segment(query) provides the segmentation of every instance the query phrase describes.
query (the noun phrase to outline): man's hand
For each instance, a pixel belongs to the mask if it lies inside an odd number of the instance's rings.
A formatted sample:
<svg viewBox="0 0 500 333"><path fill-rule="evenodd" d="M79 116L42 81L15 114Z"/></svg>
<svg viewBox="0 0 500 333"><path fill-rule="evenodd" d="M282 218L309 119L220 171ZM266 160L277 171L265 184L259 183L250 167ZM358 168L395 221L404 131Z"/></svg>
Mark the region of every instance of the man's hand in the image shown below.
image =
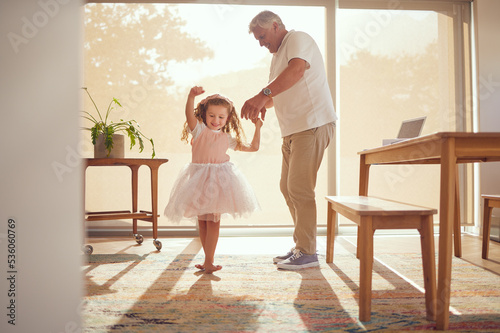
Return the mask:
<svg viewBox="0 0 500 333"><path fill-rule="evenodd" d="M271 96L276 96L289 89L299 81L303 76L308 65L306 61L300 58L294 58L289 61L288 65L277 78L272 81L268 86L274 94ZM270 108L274 106L273 99L265 95L261 91L259 93L244 103L241 112L241 118L248 119L252 119L257 118L261 113L261 118L263 121L265 117L266 107Z"/></svg>
<svg viewBox="0 0 500 333"><path fill-rule="evenodd" d="M248 119L255 119L259 117L259 114L261 114L261 119L264 120L265 118L266 109L265 104L269 101L269 97L268 97L260 93L245 102L242 108L241 113L241 118Z"/></svg>

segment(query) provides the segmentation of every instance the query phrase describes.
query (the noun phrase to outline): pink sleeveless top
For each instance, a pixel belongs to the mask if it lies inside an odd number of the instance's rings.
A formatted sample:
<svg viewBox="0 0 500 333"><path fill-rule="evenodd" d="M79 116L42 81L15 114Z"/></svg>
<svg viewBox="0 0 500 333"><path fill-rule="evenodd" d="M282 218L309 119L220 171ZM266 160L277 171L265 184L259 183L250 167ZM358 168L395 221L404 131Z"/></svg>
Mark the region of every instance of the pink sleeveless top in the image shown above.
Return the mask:
<svg viewBox="0 0 500 333"><path fill-rule="evenodd" d="M231 159L226 153L229 147L229 135L221 131L215 132L211 130L203 124L197 124L204 127L200 134L192 142L192 163L209 163L218 164L227 162Z"/></svg>
<svg viewBox="0 0 500 333"><path fill-rule="evenodd" d="M235 149L237 144L236 139L227 133L221 132L215 132L206 127L204 123L198 123L191 132L193 136L192 145L192 163L188 163L180 173L172 189L169 202L166 207L164 214L173 221L179 221L183 218L195 218L208 221L219 222L222 214L227 214L237 218L246 216L258 209L259 205L252 188L244 176L233 163L229 162L229 157L226 153L228 148Z"/></svg>

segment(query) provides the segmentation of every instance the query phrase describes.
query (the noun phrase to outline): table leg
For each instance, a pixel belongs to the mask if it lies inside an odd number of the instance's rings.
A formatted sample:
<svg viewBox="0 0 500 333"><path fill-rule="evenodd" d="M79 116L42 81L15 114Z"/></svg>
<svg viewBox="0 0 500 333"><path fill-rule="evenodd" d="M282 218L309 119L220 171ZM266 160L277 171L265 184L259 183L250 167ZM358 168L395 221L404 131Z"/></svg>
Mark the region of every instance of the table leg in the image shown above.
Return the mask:
<svg viewBox="0 0 500 333"><path fill-rule="evenodd" d="M359 189L359 195L362 196L366 196L368 195L368 191L369 171L370 165L366 164L365 157L366 156L362 155L360 157L360 168Z"/></svg>
<svg viewBox="0 0 500 333"><path fill-rule="evenodd" d="M134 213L138 211L138 170L140 166L138 165L131 165L128 167L130 167L132 174L132 212ZM137 219L133 219L133 234L136 235L137 233Z"/></svg>
<svg viewBox="0 0 500 333"><path fill-rule="evenodd" d="M156 168L150 167L151 173L151 190L152 212L153 234L153 238L155 241L158 237L157 233L158 215L158 168Z"/></svg>
<svg viewBox="0 0 500 333"><path fill-rule="evenodd" d="M360 167L359 190L359 195L362 196L367 196L368 194L369 172L370 164L366 164L366 162L365 155L361 155L360 158ZM357 228L357 233L358 237L357 238L356 256L359 260L360 256L359 252L360 246L360 229L359 224Z"/></svg>
<svg viewBox="0 0 500 333"><path fill-rule="evenodd" d="M450 288L451 284L452 241L452 236L454 220L455 189L456 173L456 165L455 142L454 138L451 138L442 140L441 147L441 173L440 196L440 220L438 273L437 292L436 327L440 330L444 330L448 329L449 321Z"/></svg>

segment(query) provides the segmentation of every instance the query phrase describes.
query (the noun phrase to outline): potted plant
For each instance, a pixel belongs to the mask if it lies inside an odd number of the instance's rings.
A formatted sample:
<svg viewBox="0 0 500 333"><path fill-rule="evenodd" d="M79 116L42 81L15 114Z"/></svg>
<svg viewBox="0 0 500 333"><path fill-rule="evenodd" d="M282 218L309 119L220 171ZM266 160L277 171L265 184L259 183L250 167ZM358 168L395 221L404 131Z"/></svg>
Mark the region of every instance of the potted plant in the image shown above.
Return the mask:
<svg viewBox="0 0 500 333"><path fill-rule="evenodd" d="M104 119L91 95L86 87L83 88L84 89L92 102L97 112L98 116L97 118L93 116L87 111L81 111L84 113L83 117L93 123L93 127L83 129L91 131L91 138L95 148L102 139L108 158L115 144L117 132L126 133L130 139L130 150L138 141L139 147L139 152L142 152L144 148L144 139L150 141L153 149L152 158L155 158L155 151L153 139L148 138L141 132L139 124L134 120L125 121L121 118L119 122L110 121L108 124L108 117L110 113L116 106L123 107L116 98L113 98L109 104Z"/></svg>

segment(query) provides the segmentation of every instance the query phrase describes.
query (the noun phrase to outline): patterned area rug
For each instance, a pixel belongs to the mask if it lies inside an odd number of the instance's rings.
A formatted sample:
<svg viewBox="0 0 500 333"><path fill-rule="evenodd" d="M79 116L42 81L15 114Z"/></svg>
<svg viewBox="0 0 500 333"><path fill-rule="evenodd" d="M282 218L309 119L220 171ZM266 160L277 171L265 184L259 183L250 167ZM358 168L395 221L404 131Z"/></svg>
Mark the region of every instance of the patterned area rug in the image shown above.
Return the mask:
<svg viewBox="0 0 500 333"><path fill-rule="evenodd" d="M359 262L352 253L337 247L333 264L325 264L325 256L320 256L320 267L293 272L277 270L269 256L216 255L216 263L223 265L223 270L211 275L199 273L194 266L204 258L200 255L150 253L142 256L129 254L92 255L87 258L83 270L86 282L86 292L82 311L84 332L265 332L326 332L338 330L348 332L421 330L435 330L435 322L426 321L420 254L395 255L385 254L376 256L373 275L372 317L370 322L359 322L358 317L358 302ZM500 332L500 276L453 257L451 310L449 330L461 332Z"/></svg>

